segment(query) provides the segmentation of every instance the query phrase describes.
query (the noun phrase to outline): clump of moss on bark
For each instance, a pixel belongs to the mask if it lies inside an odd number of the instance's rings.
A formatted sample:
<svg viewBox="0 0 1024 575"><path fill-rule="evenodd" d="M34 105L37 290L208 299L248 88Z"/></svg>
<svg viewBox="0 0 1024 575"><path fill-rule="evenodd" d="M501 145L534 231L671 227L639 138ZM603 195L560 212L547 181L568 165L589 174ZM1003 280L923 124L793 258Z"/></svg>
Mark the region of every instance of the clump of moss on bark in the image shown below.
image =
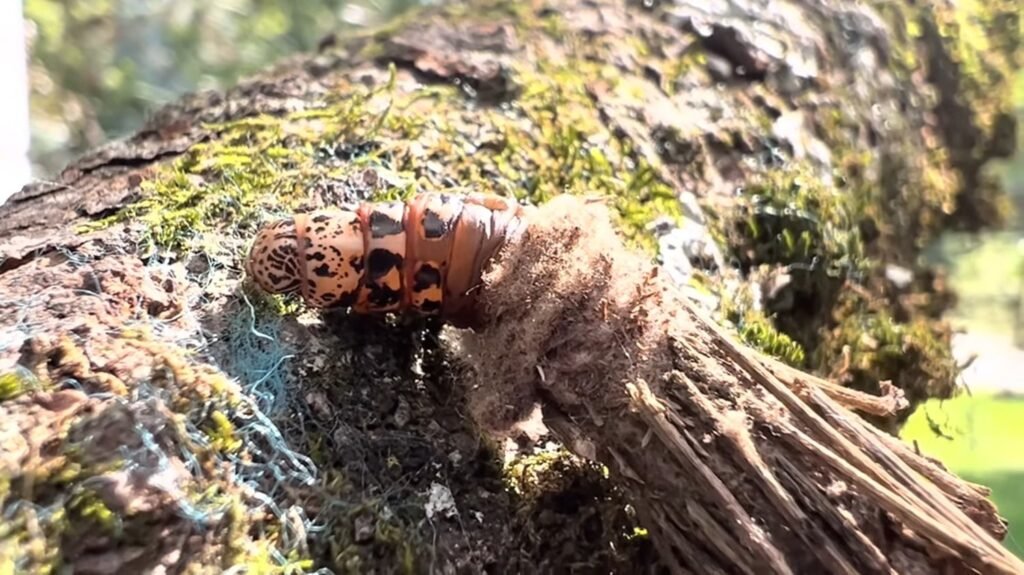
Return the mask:
<svg viewBox="0 0 1024 575"><path fill-rule="evenodd" d="M323 156L344 151L323 149L320 144L331 137L331 126L353 122L360 117L365 122L373 119L362 113L362 99L354 97L351 101L311 111L296 112L281 118L266 116L247 118L208 128L216 134L210 141L194 145L171 164L158 170L151 179L143 182L144 195L140 200L109 217L84 227L82 231L100 229L113 223L127 221L138 222L144 229L143 242L147 248L188 252L206 235L243 233L258 223L260 217L267 213L285 213L307 198L309 189L325 179L339 176L336 167L325 161ZM235 228L228 230L224 224L228 222Z"/></svg>
<svg viewBox="0 0 1024 575"><path fill-rule="evenodd" d="M1014 136L1016 123L1011 94L1013 78L1023 61L1020 7L1016 0L998 0L993 2L970 2L953 5L915 5L903 3L873 2L873 6L885 19L892 34L892 51L896 56L893 67L907 78L919 73L934 89L933 111L935 115L928 138L942 138L945 144L928 146L932 155L943 149L946 158L929 157L929 166L950 166L958 172L952 184L955 190L947 217L961 227L974 230L1003 224L1009 211L1007 199L1000 181L984 171L983 166L989 159L1010 157L1015 147Z"/></svg>
<svg viewBox="0 0 1024 575"><path fill-rule="evenodd" d="M730 244L742 267L748 271L751 267L763 264L810 266L820 266L823 273L830 273L837 276L856 271L864 265L864 255L856 224L858 215L854 210L850 195L830 186L801 165L792 165L782 169L772 170L756 176L742 189L743 199L731 223Z"/></svg>
<svg viewBox="0 0 1024 575"><path fill-rule="evenodd" d="M560 447L552 449L538 449L535 453L521 455L508 462L505 471L505 480L511 490L518 495L519 511L516 518L519 549L542 560L534 568L542 570L576 561L575 567L603 571L633 570L641 564L653 564L654 550L645 530L640 527L635 513L616 489L609 489L606 469L597 464L583 460ZM587 558L585 564L578 563L580 557Z"/></svg>
<svg viewBox="0 0 1024 575"><path fill-rule="evenodd" d="M949 327L930 312L927 304L918 309L907 308L887 287L885 265L866 244L877 238L863 223L871 218L865 213L878 207L863 195L862 188L835 188L819 181L797 165L769 172L744 189L745 202L732 219L719 225L748 282L723 294L722 312L744 341L756 348L797 367L808 368L847 386L879 394L879 381L887 381L903 389L912 407L930 397L949 398L956 392L958 368L951 353Z"/></svg>
<svg viewBox="0 0 1024 575"><path fill-rule="evenodd" d="M679 218L681 211L673 189L629 138L610 129L588 90L588 78L602 77L613 91L630 92L629 77L616 67L594 61L589 57L612 46L579 46L580 53L558 63L511 64L511 83L517 87L516 98L493 107L477 107L457 85L397 85L393 67L391 78L372 87L337 79L334 91L304 110L277 117L257 116L206 127L212 135L143 182L143 198L112 216L83 228L85 232L117 222L137 221L147 247L178 252L200 250L220 236L247 235L263 217L305 207L314 196L325 203L357 199L381 200L407 197L415 190L481 191L514 196L526 202L541 202L558 193L584 193L605 197L616 206L624 232L632 242L653 252L655 243L646 226L657 217ZM495 3L483 11L497 17L510 17L524 37L540 37L561 26L557 13L535 14L532 10ZM355 178L364 170L372 170L382 184L355 191L336 184ZM448 18L481 19L481 13L460 13L457 8L441 8ZM637 40L634 47L638 55L651 56L643 41ZM360 51L365 56L382 45L371 41ZM699 51L692 51L684 60L699 63ZM374 36L379 43L387 39L388 34Z"/></svg>
<svg viewBox="0 0 1024 575"><path fill-rule="evenodd" d="M18 365L16 368L6 372L0 373L0 402L18 397L24 393L35 390L40 388L39 382L33 377L31 373Z"/></svg>
<svg viewBox="0 0 1024 575"><path fill-rule="evenodd" d="M911 405L916 405L930 398L949 399L959 390L955 383L959 368L951 351L952 330L947 324L919 315L897 321L892 311L883 302L867 300L863 292L849 291L842 296L836 307L833 327L824 333L822 345L816 350L815 363L827 371L830 378L841 384L873 394L880 394L879 382L887 381L902 389ZM909 410L901 414L904 419L913 412Z"/></svg>
<svg viewBox="0 0 1024 575"><path fill-rule="evenodd" d="M645 227L656 217L678 217L680 211L673 188L660 177L649 159L627 138L610 130L588 91L587 79L602 76L613 90L628 90L627 77L615 68L574 57L562 63L511 64L509 72L517 97L494 107L477 107L457 86L437 84L409 87L396 83L394 68L390 80L370 87L344 82L335 88L345 97L328 95L305 110L277 117L259 116L207 127L212 138L194 146L143 184L143 198L115 215L83 228L83 232L124 220L143 223L152 247L185 252L204 234L246 234L262 215L299 209L320 192L324 201L402 199L417 191L473 191L511 196L537 204L558 193L588 194L607 197L616 206L625 233L633 242L653 251L654 243ZM354 177L371 169L381 181L370 194L337 194L337 183ZM524 34L545 33L553 16L527 23ZM221 222L231 222L232 229L224 229Z"/></svg>

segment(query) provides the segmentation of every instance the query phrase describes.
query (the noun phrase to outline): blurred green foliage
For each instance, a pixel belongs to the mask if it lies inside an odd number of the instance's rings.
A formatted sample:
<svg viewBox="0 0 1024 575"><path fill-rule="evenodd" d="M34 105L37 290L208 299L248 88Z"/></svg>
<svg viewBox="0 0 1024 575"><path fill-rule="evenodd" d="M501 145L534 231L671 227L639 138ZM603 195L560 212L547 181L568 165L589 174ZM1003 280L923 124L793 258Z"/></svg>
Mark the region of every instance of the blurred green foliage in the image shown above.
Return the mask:
<svg viewBox="0 0 1024 575"><path fill-rule="evenodd" d="M925 257L932 263L945 266L950 272L949 279L958 299L957 307L949 314L956 326L974 332L981 332L1014 341L1018 346L1024 346L1024 69L1016 73L1013 95L1014 106L1018 120L1016 153L1009 158L992 161L989 169L1002 178L1013 213L1007 220L1005 229L989 231L977 234L947 232L926 250Z"/></svg>
<svg viewBox="0 0 1024 575"><path fill-rule="evenodd" d="M262 69L270 63L295 52L315 49L319 41L329 33L378 24L416 4L418 0L320 0L302 3L279 0L222 0L214 3L197 0L23 0L29 58L33 168L38 178L60 170L68 161L85 150L139 128L148 113L185 92L231 86L238 78Z"/></svg>
<svg viewBox="0 0 1024 575"><path fill-rule="evenodd" d="M1008 192L1016 209L1015 227L1024 231L1024 70L1018 70L1014 87L1014 103L1018 120L1017 139L1017 148L1014 156L996 167L1002 174L1005 179Z"/></svg>
<svg viewBox="0 0 1024 575"><path fill-rule="evenodd" d="M984 393L976 395L964 395L949 401L932 400L914 413L901 433L903 439L913 443L922 453L939 459L952 471L966 480L986 486L992 490L991 498L1002 516L1009 521L1009 534L1003 542L1007 549L1024 558L1024 455L1018 447L1020 439L1024 434L1024 397L994 393Z"/></svg>

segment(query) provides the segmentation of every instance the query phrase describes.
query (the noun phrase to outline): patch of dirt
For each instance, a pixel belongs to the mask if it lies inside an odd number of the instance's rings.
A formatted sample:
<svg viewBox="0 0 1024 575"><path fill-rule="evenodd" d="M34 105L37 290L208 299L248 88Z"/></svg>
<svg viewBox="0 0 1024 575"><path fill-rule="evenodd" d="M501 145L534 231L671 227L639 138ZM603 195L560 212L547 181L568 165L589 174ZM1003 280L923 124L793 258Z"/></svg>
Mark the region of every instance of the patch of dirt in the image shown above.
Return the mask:
<svg viewBox="0 0 1024 575"><path fill-rule="evenodd" d="M620 572L638 564L655 564L652 548L620 495L597 467L556 449L541 429L516 430L494 439L474 427L466 405L464 369L449 352L446 330L434 321L358 316L341 312L304 322L286 318L276 334L280 343L299 351L286 369L295 386L289 390L290 401L275 419L293 449L311 455L326 477L321 491L312 497L306 511L327 529L309 541L317 562L338 572L401 571L452 573ZM235 365L236 375L245 375L241 365Z"/></svg>

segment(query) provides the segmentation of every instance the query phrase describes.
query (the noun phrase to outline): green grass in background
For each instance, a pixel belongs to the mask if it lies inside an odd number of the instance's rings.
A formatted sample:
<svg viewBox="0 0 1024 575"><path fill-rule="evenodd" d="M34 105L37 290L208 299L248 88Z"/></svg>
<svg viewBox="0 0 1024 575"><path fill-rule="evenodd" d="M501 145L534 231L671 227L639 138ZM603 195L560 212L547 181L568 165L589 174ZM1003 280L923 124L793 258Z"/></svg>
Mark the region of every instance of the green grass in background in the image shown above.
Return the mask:
<svg viewBox="0 0 1024 575"><path fill-rule="evenodd" d="M1016 331L1023 331L1017 325L1017 309L1024 294L1024 232L1010 230L975 234L947 233L926 251L927 263L943 265L948 271L951 285L958 297L958 305L946 315L954 326L972 332L1001 337L1012 343Z"/></svg>
<svg viewBox="0 0 1024 575"><path fill-rule="evenodd" d="M1007 549L1024 559L1024 396L988 393L962 396L946 402L933 401L921 406L908 422L902 434L904 440L916 443L923 454L939 459L953 472L968 481L984 485L992 489L991 498L1004 518L1009 521L1009 533L1004 543ZM928 421L929 417L949 437L937 436Z"/></svg>

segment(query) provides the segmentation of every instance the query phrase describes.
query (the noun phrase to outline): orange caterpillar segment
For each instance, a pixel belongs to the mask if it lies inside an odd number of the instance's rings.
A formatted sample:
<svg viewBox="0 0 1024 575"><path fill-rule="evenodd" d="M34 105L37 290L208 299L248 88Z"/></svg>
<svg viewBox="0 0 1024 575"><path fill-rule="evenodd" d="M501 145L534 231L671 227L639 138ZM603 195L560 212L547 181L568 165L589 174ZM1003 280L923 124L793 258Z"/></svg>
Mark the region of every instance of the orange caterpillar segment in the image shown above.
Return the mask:
<svg viewBox="0 0 1024 575"><path fill-rule="evenodd" d="M412 310L427 315L440 314L456 325L472 321L476 291L485 266L503 244L520 232L527 225L523 207L512 200L485 194L458 195L443 193L423 193L405 202L363 203L357 206L316 210L267 224L256 236L245 264L246 272L264 290L271 293L299 293L308 305L319 308L351 307L358 313L397 312Z"/></svg>
<svg viewBox="0 0 1024 575"><path fill-rule="evenodd" d="M363 228L357 213L347 210L319 210L310 214L297 214L294 218L298 245L303 247L302 294L304 299L317 307L350 306L357 302L364 263Z"/></svg>
<svg viewBox="0 0 1024 575"><path fill-rule="evenodd" d="M491 234L491 211L482 205L471 203L464 203L461 215L457 222L453 231L454 238L450 246L449 262L443 295L443 314L448 315L458 315L470 299L466 296L479 280L479 273L476 271L483 243Z"/></svg>
<svg viewBox="0 0 1024 575"><path fill-rule="evenodd" d="M406 253L405 202L387 202L374 204L363 204L358 212L368 233L364 234L366 245L366 271L362 288L355 310L363 313L399 311L403 305L404 267Z"/></svg>
<svg viewBox="0 0 1024 575"><path fill-rule="evenodd" d="M425 313L435 313L440 311L443 303L443 290L450 261L451 249L456 237L455 226L459 220L463 209L463 201L456 196L448 194L426 193L416 197L409 204L407 227L412 235L409 239L409 264L407 268L407 295L412 308Z"/></svg>
<svg viewBox="0 0 1024 575"><path fill-rule="evenodd" d="M489 233L484 236L480 245L480 253L489 256L497 251L500 246L509 236L509 231L518 226L522 209L515 201L498 196L492 196L481 194L470 194L466 201L484 205L491 213ZM473 278L479 278L483 272L484 258L477 258L474 263Z"/></svg>
<svg viewBox="0 0 1024 575"><path fill-rule="evenodd" d="M456 316L463 312L465 307L473 298L461 296L470 292L479 284L484 265L508 238L506 233L510 224L517 220L523 213L523 208L513 200L498 196L475 193L470 193L464 198L466 216L460 219L460 226L456 233L456 245L452 245L460 256L452 256L453 263L464 264L457 259L465 258L466 267L460 270L456 277L449 282L452 293L446 296L448 305L445 306L445 314ZM460 285L467 276L469 280L468 286Z"/></svg>

